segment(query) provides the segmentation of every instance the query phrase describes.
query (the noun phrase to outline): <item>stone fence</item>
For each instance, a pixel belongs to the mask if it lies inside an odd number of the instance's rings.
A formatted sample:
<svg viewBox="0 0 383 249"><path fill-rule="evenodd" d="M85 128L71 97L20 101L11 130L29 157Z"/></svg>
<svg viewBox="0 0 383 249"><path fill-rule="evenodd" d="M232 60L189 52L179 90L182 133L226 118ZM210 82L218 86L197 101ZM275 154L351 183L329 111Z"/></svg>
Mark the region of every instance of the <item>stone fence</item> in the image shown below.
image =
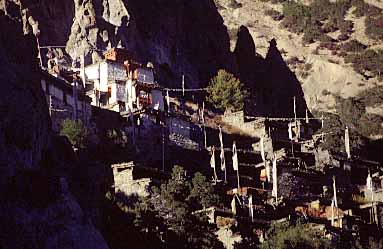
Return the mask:
<svg viewBox="0 0 383 249"><path fill-rule="evenodd" d="M255 137L262 137L266 135L267 133L265 123L265 119L256 119L251 121L247 121L245 120L245 116L243 111L237 111L239 112L225 113L222 119L222 121L230 125L238 128L244 133L250 136Z"/></svg>

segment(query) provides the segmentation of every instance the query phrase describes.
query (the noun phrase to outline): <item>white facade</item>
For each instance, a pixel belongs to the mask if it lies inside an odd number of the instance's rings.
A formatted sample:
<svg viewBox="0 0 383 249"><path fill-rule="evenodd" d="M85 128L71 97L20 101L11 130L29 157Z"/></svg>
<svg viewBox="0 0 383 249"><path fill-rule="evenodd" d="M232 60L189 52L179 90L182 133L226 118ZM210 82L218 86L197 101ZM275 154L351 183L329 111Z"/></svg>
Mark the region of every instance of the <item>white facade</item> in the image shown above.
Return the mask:
<svg viewBox="0 0 383 249"><path fill-rule="evenodd" d="M153 70L152 70L148 68L138 68L137 71L137 81L144 83L151 84L155 83L154 82L154 77Z"/></svg>
<svg viewBox="0 0 383 249"><path fill-rule="evenodd" d="M156 110L164 110L164 98L161 90L157 89L153 89L151 92L152 98L152 103L151 108L152 108Z"/></svg>
<svg viewBox="0 0 383 249"><path fill-rule="evenodd" d="M103 106L111 110L120 111L127 111L128 109L133 110L138 107L137 102L138 97L143 98L137 91L137 84L142 84L149 88L145 89L150 89L150 85L154 85L154 76L152 68L137 68L132 75L130 72L130 77L128 76L126 66L120 63L109 61L104 61L85 67L85 73L87 80L93 82L93 87L87 92L92 99L92 105ZM164 110L164 102L162 92L161 90L153 89L148 93L145 92L146 99L151 99L150 108L157 110ZM147 96L149 93L151 96Z"/></svg>
<svg viewBox="0 0 383 249"><path fill-rule="evenodd" d="M73 95L73 87L69 83L56 78L54 76L50 76L45 79L41 79L41 87L45 94L48 105L50 112L52 123L52 129L58 132L61 130L61 124L63 120L68 119L72 119L76 116L74 114L75 108L75 101ZM91 115L91 107L90 100L83 95L79 96L77 99L77 108L76 115L77 119L81 120L83 124L88 125Z"/></svg>
<svg viewBox="0 0 383 249"><path fill-rule="evenodd" d="M128 79L126 86L127 96L127 107L131 110L133 110L133 105L136 101L137 98L136 93L136 89L135 85L132 80L133 79Z"/></svg>

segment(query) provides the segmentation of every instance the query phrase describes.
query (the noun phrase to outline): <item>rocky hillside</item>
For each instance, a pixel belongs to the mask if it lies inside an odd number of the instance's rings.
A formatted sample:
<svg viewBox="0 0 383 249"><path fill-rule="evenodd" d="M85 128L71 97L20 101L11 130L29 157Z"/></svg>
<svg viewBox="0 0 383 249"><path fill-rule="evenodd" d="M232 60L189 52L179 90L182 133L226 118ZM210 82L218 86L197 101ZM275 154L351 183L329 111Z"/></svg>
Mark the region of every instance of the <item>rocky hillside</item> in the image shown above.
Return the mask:
<svg viewBox="0 0 383 249"><path fill-rule="evenodd" d="M156 68L159 82L164 85L180 86L181 74L186 74L186 87L204 86L220 67L235 73L244 82L251 92L252 102L246 105L250 114L276 116L291 116L293 107L292 98L297 96L298 106L298 115L303 116L307 105L312 112L338 112L339 99L368 97L371 91L382 84L378 79L383 62L383 53L378 50L382 45L380 21L382 12L379 4L369 0L370 5L360 0L345 0L337 4L322 0L295 2L287 6L285 0L232 0L170 1L106 0L64 1L32 0L28 1L2 0L2 7L12 17L23 21L25 30L40 30L40 45L59 45L66 46L65 51L76 61L84 51L87 63L99 60L106 48L120 45L127 48L142 62L153 62ZM377 115L383 117L379 102L363 107L367 110L374 110L374 123ZM327 5L326 14L321 14L322 5Z"/></svg>
<svg viewBox="0 0 383 249"><path fill-rule="evenodd" d="M366 77L353 69L352 63L346 63L342 56L336 55L329 49L317 49L321 45L321 41L315 41L311 43L304 43L303 39L304 34L301 32L291 32L286 28L283 27L283 1L225 0L216 0L218 9L224 20L229 32L231 44L231 48L233 51L237 40L237 33L242 25L247 27L251 35L254 40L256 51L259 55L265 57L269 47L269 41L273 38L277 40L279 50L282 51L283 58L288 64L290 69L294 71L302 87L306 101L310 110L323 111L335 111L335 95L343 98L347 98L356 96L367 89L383 85L376 77ZM351 21L351 25L352 29L348 31L348 41L353 40L359 41L368 48L379 49L383 47L382 40L373 39L365 34L366 27L365 22L366 16L358 16L355 12L356 7L354 5L347 9L347 13L344 17L345 21ZM332 37L335 43L341 33L336 27L334 31L327 34ZM373 1L367 2L378 8L382 8L381 3ZM319 1L301 1L307 5ZM302 19L295 20L299 23L303 23L303 16ZM357 2L362 6L363 1ZM375 10L379 13L379 9Z"/></svg>
<svg viewBox="0 0 383 249"><path fill-rule="evenodd" d="M0 201L0 248L47 248L97 248L101 249L108 248L103 238L83 213L79 205L70 192L63 171L69 167L62 150L58 150L59 140L53 136L46 102L41 88L38 71L36 41L32 34L23 35L21 22L6 17L0 10L0 24L2 31L0 35L0 80L2 88L0 102Z"/></svg>

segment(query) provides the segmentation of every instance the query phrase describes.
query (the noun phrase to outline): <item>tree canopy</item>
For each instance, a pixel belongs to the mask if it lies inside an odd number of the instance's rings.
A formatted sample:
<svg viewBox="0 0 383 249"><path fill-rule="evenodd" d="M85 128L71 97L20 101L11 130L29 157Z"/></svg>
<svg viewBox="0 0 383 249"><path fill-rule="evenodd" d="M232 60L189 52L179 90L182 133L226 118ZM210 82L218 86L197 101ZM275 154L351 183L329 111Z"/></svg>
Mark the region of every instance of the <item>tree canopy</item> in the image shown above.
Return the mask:
<svg viewBox="0 0 383 249"><path fill-rule="evenodd" d="M301 224L291 225L287 223L273 224L267 233L268 239L262 244L261 249L272 249L276 248L281 249L296 249L300 248L311 249L320 249L331 248L330 243L326 240L322 238L322 235L316 233L305 224Z"/></svg>
<svg viewBox="0 0 383 249"><path fill-rule="evenodd" d="M152 196L145 201L138 203L137 213L135 223L139 230L152 235L148 237L160 238L166 246L166 248L197 248L208 249L215 248L219 249L224 248L222 244L217 238L215 234L216 228L208 223L206 215L193 213L202 207L208 206L218 202L218 198L210 184L206 181L206 177L199 173L196 173L193 179L188 178L184 169L179 166L174 166L170 179L158 188L154 187Z"/></svg>
<svg viewBox="0 0 383 249"><path fill-rule="evenodd" d="M221 69L218 72L216 76L212 78L209 84L207 91L208 92L207 101L212 104L216 108L225 111L225 110L238 111L243 109L244 105L244 101L247 96L247 93L242 83L234 75L227 72Z"/></svg>
<svg viewBox="0 0 383 249"><path fill-rule="evenodd" d="M82 120L74 120L66 119L61 124L62 128L60 132L60 135L65 136L69 139L70 143L74 146L80 147L80 148L84 147L88 136L88 132L86 128L81 121Z"/></svg>

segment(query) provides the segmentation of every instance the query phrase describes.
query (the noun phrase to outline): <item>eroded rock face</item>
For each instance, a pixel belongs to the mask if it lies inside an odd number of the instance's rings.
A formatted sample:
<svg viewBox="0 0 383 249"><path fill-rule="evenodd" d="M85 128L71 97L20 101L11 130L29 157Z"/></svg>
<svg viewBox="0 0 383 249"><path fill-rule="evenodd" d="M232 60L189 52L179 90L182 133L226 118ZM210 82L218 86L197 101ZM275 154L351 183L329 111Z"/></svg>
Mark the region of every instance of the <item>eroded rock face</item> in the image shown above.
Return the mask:
<svg viewBox="0 0 383 249"><path fill-rule="evenodd" d="M17 170L38 170L43 159L46 146L48 142L50 122L47 108L40 85L40 82L36 75L37 67L37 55L35 39L32 35L23 36L21 26L17 25L4 16L0 16L2 31L0 37L0 61L1 65L0 72L0 80L2 89L0 93L0 176L0 184L6 184Z"/></svg>
<svg viewBox="0 0 383 249"><path fill-rule="evenodd" d="M182 73L186 79L185 85L189 87L205 85L217 70L221 68L230 68L233 64L232 58L229 51L229 38L221 17L216 9L213 0L190 1L186 0L171 0L167 1L157 0L88 0L48 1L26 0L21 3L17 0L2 0L7 5L8 14L14 13L13 16L17 16L17 9L22 10L19 18L24 20L26 28L32 29L37 22L40 33L40 45L66 45L66 51L71 55L72 59L78 59L84 51L86 62L96 61L102 59L102 52L111 47L120 46L130 49L140 62L152 62L158 67L159 82L170 85L180 84ZM2 3L0 8L4 8Z"/></svg>
<svg viewBox="0 0 383 249"><path fill-rule="evenodd" d="M67 44L67 51L74 57L78 57L84 48L87 56L95 59L100 58L101 51L109 47L120 46L127 48L142 62L151 61L157 65L160 77L164 81L180 82L181 74L186 74L186 85L190 87L206 84L212 75L220 68L226 67L232 63L229 54L229 39L222 19L211 0L195 1L177 1L173 0L164 2L159 0L117 0L81 1L75 0L75 19L72 26L72 31ZM94 48L101 49L95 52Z"/></svg>
<svg viewBox="0 0 383 249"><path fill-rule="evenodd" d="M81 209L69 191L65 180L55 168L62 167L56 155L60 154L52 136L50 120L47 105L41 87L37 61L36 40L32 34L23 35L21 23L10 19L0 12L0 25L2 29L0 36L0 79L2 90L0 94L0 215L0 248L47 248L92 248L101 249L108 248L103 238L83 214Z"/></svg>

